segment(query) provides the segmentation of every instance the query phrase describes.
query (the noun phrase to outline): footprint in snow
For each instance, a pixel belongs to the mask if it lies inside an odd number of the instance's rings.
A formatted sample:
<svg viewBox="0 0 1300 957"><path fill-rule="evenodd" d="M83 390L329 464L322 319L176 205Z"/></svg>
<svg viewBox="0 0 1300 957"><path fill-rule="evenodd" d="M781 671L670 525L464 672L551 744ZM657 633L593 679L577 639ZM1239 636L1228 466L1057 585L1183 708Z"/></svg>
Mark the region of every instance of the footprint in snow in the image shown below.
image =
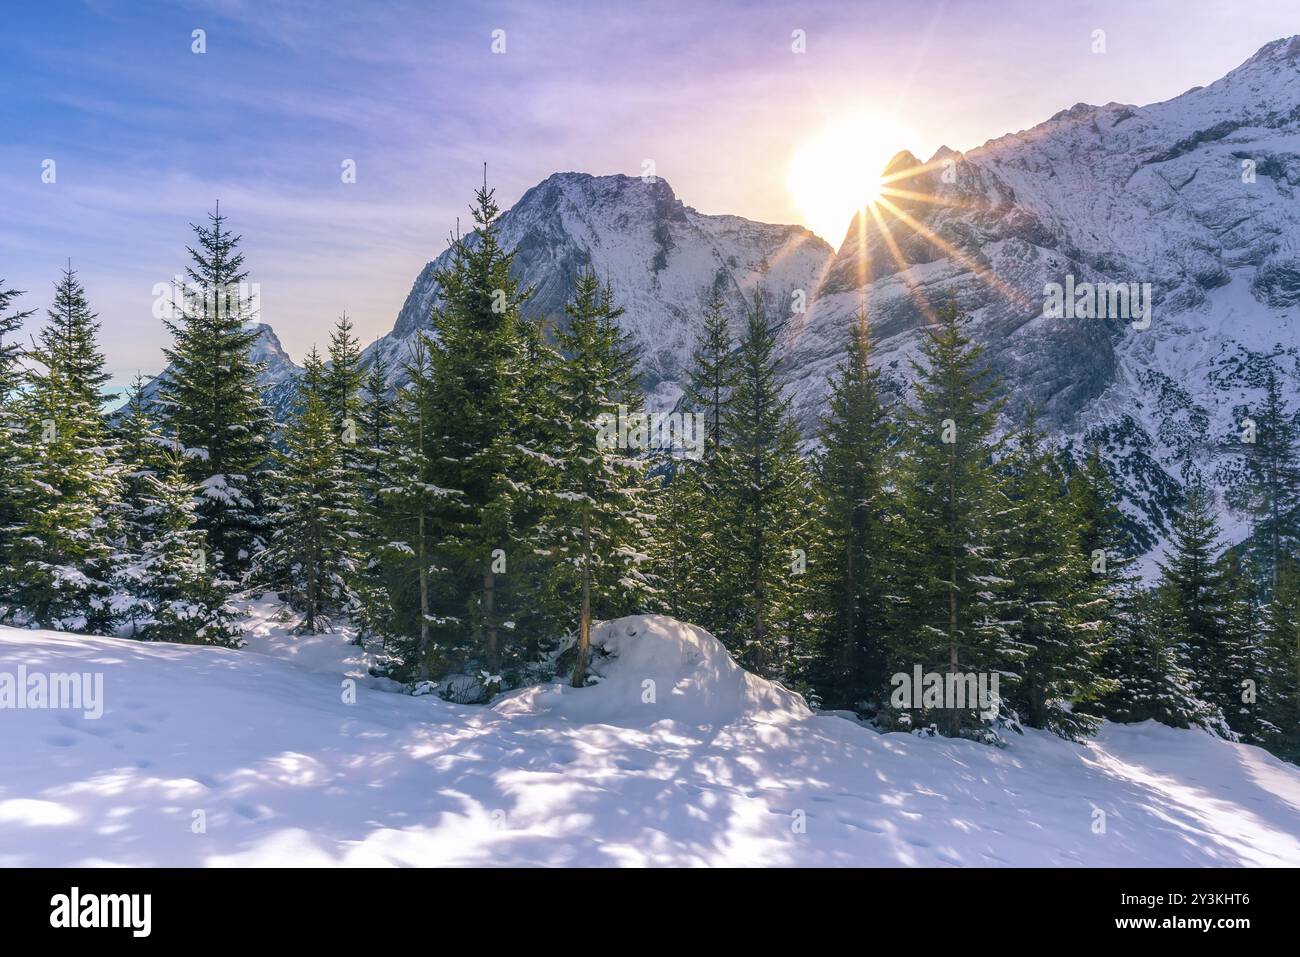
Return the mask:
<svg viewBox="0 0 1300 957"><path fill-rule="evenodd" d="M876 834L884 834L884 829L876 825L865 822L844 818L840 818L837 822L850 828Z"/></svg>

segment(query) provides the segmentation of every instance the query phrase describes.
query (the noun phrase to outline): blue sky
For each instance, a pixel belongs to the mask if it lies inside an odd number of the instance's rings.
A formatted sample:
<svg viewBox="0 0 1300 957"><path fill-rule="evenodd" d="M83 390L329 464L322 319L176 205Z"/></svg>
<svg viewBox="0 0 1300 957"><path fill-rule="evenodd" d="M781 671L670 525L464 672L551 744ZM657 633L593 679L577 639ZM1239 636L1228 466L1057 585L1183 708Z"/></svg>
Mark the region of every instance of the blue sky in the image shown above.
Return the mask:
<svg viewBox="0 0 1300 957"><path fill-rule="evenodd" d="M60 266L70 257L102 318L105 350L117 381L160 368L164 331L151 313L154 288L181 268L190 228L218 198L243 240L252 279L261 285L263 315L298 359L345 308L367 340L388 331L418 269L440 251L487 163L503 206L556 170L638 174L647 157L687 205L774 222L802 221L785 181L790 159L800 144L837 117L861 110L892 117L908 140L886 145L928 157L941 143L960 150L1032 125L1077 102L1152 102L1219 78L1269 40L1298 31L1294 2L981 2L973 0L824 3L497 3L63 2L8 5L0 49L0 278L28 292L23 305L45 308ZM806 31L807 53L792 54L791 31ZM358 181L344 185L340 164L355 160ZM1090 50L1095 29L1106 30L1106 54ZM205 30L207 53L191 52L195 29ZM505 30L505 54L492 53L493 30ZM56 182L40 181L46 159L56 162Z"/></svg>

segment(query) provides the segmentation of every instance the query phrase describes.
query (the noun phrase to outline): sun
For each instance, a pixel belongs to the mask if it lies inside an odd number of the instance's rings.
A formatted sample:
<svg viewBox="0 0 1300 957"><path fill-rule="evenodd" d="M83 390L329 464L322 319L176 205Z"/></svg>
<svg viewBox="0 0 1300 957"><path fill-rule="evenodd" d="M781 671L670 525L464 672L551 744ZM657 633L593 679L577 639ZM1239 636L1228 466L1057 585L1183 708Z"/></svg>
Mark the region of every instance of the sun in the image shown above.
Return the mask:
<svg viewBox="0 0 1300 957"><path fill-rule="evenodd" d="M859 114L830 123L800 145L791 158L788 175L788 187L794 203L802 215L803 224L838 248L856 212L875 202L880 196L880 175L890 159L910 142L909 132L888 117Z"/></svg>

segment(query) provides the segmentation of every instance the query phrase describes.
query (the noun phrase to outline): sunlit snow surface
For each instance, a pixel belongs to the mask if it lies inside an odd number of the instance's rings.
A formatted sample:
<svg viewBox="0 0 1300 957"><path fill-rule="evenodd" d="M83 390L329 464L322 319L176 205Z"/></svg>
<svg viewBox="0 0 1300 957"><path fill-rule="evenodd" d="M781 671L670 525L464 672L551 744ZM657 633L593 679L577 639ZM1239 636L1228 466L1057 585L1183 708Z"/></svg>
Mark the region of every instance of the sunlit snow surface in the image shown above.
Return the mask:
<svg viewBox="0 0 1300 957"><path fill-rule="evenodd" d="M98 722L69 711L0 710L0 863L7 865L911 865L1300 865L1300 771L1258 749L1156 725L1106 726L1093 744L1073 745L1032 730L1002 750L966 742L877 733L841 716L811 714L799 697L742 671L709 634L664 618L626 618L597 630L602 682L578 691L559 683L506 695L488 708L398 694L396 684L365 676L366 656L340 636L291 637L265 602L250 608L250 646L236 651L0 629L0 671L101 671L106 709ZM356 678L356 704L344 703L344 678Z"/></svg>

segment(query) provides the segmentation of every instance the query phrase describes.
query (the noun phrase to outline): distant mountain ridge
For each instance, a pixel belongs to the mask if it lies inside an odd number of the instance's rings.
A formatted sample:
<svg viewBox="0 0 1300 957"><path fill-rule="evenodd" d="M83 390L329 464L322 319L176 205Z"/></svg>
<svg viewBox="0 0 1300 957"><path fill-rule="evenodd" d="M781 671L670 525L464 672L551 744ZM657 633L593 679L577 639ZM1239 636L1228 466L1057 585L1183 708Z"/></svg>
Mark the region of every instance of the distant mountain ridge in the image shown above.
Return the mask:
<svg viewBox="0 0 1300 957"><path fill-rule="evenodd" d="M702 214L679 201L665 180L568 172L555 174L526 192L500 219L500 242L515 252L515 273L524 285L534 287L525 313L561 321L574 279L588 263L613 285L624 315L621 321L640 355L643 384L654 407L670 406L676 401L693 344L703 300L712 286L721 289L734 318L739 322L746 300L760 283L773 296L786 298L793 289L813 290L834 252L829 245L801 226L763 224L735 216ZM440 291L435 275L451 262L448 250L421 270L399 314L392 333L367 348L366 360L381 349L393 369L400 369L416 331L427 328Z"/></svg>
<svg viewBox="0 0 1300 957"><path fill-rule="evenodd" d="M257 380L264 401L270 409L275 420L280 423L286 420L292 407L299 379L303 370L295 363L284 349L276 333L269 324L259 322L254 324L259 334L250 349L250 358L261 366ZM160 388L165 381L168 373L167 369L144 384L143 394L146 402L153 403L157 401Z"/></svg>

